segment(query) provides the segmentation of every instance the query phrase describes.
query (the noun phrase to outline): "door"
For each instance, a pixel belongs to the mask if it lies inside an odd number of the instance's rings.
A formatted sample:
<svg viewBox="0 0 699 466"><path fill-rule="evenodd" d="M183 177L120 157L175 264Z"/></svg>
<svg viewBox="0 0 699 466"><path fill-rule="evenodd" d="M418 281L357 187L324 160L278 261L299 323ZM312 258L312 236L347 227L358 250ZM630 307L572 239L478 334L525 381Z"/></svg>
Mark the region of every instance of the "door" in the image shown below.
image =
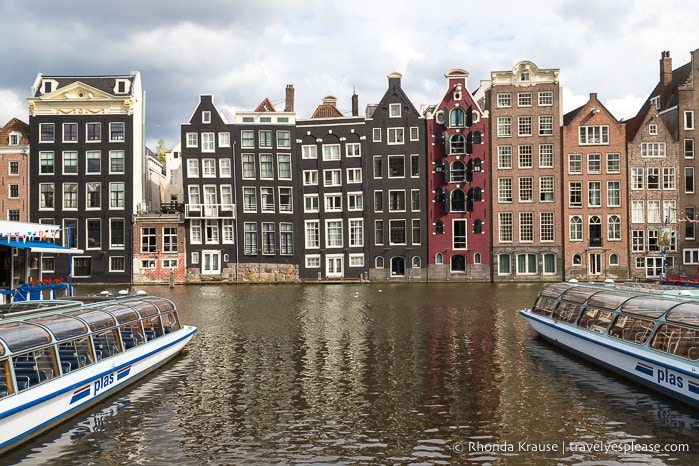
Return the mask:
<svg viewBox="0 0 699 466"><path fill-rule="evenodd" d="M602 258L601 254L597 253L591 253L589 256L589 275L600 275L602 272Z"/></svg>
<svg viewBox="0 0 699 466"><path fill-rule="evenodd" d="M326 278L343 278L343 259L342 255L334 255L332 256L326 256Z"/></svg>
<svg viewBox="0 0 699 466"><path fill-rule="evenodd" d="M202 264L201 275L217 275L221 273L220 263L220 251L202 251Z"/></svg>
<svg viewBox="0 0 699 466"><path fill-rule="evenodd" d="M401 277L405 275L405 261L403 257L395 257L391 259L391 276L397 276Z"/></svg>
<svg viewBox="0 0 699 466"><path fill-rule="evenodd" d="M217 207L218 207L216 186L210 185L206 185L204 188L204 207L205 213L203 214L207 217L217 217Z"/></svg>

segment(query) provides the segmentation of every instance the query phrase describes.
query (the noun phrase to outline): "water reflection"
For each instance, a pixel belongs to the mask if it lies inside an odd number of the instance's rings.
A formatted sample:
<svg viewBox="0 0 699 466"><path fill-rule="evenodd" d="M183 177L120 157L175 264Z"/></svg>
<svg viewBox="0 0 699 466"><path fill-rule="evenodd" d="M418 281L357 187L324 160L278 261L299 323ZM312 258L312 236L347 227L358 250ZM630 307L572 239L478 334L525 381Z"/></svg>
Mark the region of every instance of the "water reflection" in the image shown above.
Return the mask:
<svg viewBox="0 0 699 466"><path fill-rule="evenodd" d="M164 371L102 407L94 423L89 415L52 433L13 458L23 464L267 464L274 463L357 464L448 464L456 462L527 464L633 461L650 464L686 464L691 455L685 453L624 455L595 452L476 451L468 446L523 443L543 445L634 441L690 444L693 452L699 450L698 418L692 413L565 355L536 339L516 310L532 302L539 285L442 284L355 285L335 286L220 286L153 288L147 290L176 300L183 320L201 328L185 354Z"/></svg>

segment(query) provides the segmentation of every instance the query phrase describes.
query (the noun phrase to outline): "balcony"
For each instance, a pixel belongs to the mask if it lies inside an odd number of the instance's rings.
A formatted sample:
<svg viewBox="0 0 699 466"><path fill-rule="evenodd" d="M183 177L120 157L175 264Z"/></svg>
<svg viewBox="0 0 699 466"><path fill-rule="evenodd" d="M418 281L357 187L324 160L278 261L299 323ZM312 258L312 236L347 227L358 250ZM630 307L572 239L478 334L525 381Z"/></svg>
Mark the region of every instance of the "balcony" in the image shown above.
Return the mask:
<svg viewBox="0 0 699 466"><path fill-rule="evenodd" d="M235 204L185 204L185 219L231 219L236 218L235 211Z"/></svg>

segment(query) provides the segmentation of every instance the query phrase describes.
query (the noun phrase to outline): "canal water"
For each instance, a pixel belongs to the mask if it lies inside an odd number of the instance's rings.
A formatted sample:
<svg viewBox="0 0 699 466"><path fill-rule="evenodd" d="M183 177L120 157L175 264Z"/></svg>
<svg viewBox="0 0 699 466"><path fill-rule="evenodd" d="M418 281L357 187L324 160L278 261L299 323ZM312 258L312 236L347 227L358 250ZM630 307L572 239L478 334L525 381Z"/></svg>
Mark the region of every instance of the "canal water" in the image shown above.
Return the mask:
<svg viewBox="0 0 699 466"><path fill-rule="evenodd" d="M162 370L100 405L91 414L83 414L0 460L2 464L84 465L379 464L508 464L517 465L574 464L696 464L699 457L699 414L557 351L537 338L516 310L531 304L541 284L444 284L273 285L148 287L146 291L174 299L184 322L200 327L186 351Z"/></svg>

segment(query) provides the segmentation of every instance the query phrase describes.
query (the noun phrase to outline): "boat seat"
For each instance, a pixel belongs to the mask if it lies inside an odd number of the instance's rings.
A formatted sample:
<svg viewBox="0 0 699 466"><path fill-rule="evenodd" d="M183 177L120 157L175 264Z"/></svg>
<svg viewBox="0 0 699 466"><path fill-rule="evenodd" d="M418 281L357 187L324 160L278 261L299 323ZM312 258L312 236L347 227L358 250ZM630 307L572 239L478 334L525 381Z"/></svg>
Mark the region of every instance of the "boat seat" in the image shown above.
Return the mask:
<svg viewBox="0 0 699 466"><path fill-rule="evenodd" d="M10 393L6 384L2 383L1 385L0 383L0 398L5 397Z"/></svg>
<svg viewBox="0 0 699 466"><path fill-rule="evenodd" d="M699 347L690 347L688 351L688 358L691 360L695 360L699 359Z"/></svg>

